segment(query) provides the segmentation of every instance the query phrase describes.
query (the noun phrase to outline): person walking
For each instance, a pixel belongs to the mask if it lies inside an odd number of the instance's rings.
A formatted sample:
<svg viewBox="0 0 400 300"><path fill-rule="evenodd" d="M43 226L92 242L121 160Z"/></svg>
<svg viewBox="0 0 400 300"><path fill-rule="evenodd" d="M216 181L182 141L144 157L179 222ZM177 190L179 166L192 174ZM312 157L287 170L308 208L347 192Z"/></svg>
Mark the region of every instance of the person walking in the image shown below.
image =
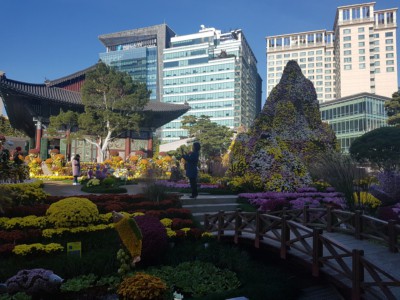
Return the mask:
<svg viewBox="0 0 400 300"><path fill-rule="evenodd" d="M200 149L201 147L199 142L194 142L192 148L192 152L187 153L189 154L184 154L182 148L182 157L185 159L186 163L185 162L186 175L189 179L190 184L192 193L190 197L194 199L197 198L198 194L197 186L198 168L199 157Z"/></svg>
<svg viewBox="0 0 400 300"><path fill-rule="evenodd" d="M73 185L78 185L78 177L79 177L81 172L80 161L80 156L81 155L77 154L73 157L72 163L72 167L73 181Z"/></svg>

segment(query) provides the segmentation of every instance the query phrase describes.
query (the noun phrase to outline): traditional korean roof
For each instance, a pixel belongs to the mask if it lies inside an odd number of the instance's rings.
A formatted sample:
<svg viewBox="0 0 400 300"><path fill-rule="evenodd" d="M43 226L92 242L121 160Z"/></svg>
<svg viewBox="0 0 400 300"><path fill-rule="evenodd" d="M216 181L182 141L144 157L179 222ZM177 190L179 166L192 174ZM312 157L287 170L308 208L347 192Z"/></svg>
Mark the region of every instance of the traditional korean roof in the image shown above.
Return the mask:
<svg viewBox="0 0 400 300"><path fill-rule="evenodd" d="M71 74L54 80L50 80L46 82L46 85L50 86L48 87L57 86L66 82L75 80L80 77L85 78L87 72L94 70L96 68L96 64L89 67Z"/></svg>
<svg viewBox="0 0 400 300"><path fill-rule="evenodd" d="M55 83L53 84L34 84L13 80L6 78L5 74L0 75L0 95L4 102L11 125L15 128L25 131L29 136L34 137L35 127L33 118L40 118L44 123L48 122L50 116L59 114L60 109L83 112L84 108L82 102L80 93L56 87L55 82L61 83L64 80L70 80L80 76L84 76L84 70L51 82ZM190 106L149 101L147 105L144 107L145 119L143 126L155 129L160 127L186 113L190 108ZM87 68L86 72L92 68Z"/></svg>

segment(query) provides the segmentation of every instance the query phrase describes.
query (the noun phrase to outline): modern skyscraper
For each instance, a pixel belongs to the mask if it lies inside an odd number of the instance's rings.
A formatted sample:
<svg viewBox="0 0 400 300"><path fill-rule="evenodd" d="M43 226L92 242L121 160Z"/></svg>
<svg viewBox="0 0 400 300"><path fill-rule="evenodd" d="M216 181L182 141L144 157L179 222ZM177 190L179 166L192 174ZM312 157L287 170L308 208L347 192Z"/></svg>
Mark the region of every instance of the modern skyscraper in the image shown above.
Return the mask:
<svg viewBox="0 0 400 300"><path fill-rule="evenodd" d="M319 101L323 102L340 98L363 92L389 97L397 90L397 80L398 76L397 63L396 34L397 25L396 18L397 8L375 10L375 2L352 5L338 7L332 31L320 30L266 37L267 47L267 96L271 92L272 88L278 83L282 74L282 70L288 60L297 60L305 76L314 83Z"/></svg>
<svg viewBox="0 0 400 300"><path fill-rule="evenodd" d="M171 38L171 47L164 49L164 57L163 86L164 92L162 101L168 103L190 104L191 110L185 114L198 117L204 115L209 116L212 122L232 128L244 127L249 128L261 107L261 79L257 71L257 61L241 29L224 33L214 28L207 28L202 25L201 30L197 33ZM187 131L181 128L181 117L163 126L161 137L162 143L172 142L188 136Z"/></svg>
<svg viewBox="0 0 400 300"><path fill-rule="evenodd" d="M143 28L130 30L108 34L100 35L99 38L106 48L106 52L99 55L101 60L107 64L121 71L128 72L134 80L147 84L147 88L151 91L150 100L161 101L162 93L162 63L163 49L170 47L170 39L176 34L166 24L162 24Z"/></svg>

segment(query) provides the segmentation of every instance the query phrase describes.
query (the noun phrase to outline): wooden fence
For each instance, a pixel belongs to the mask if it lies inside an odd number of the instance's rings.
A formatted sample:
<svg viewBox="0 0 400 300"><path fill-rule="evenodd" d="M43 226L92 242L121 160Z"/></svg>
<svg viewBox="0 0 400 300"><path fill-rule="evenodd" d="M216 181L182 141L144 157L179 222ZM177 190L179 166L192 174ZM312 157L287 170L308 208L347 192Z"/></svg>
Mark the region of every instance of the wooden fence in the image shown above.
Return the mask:
<svg viewBox="0 0 400 300"><path fill-rule="evenodd" d="M204 224L206 231L215 232L219 240L227 232L233 235L234 242L238 243L240 237L245 235L254 238L254 245L258 248L261 242L278 247L281 259L286 259L289 252L308 262L312 260L312 276L319 276L321 271L333 271L340 275L343 282L350 282L352 294L352 299L361 299L365 296L381 299L398 299L400 292L400 281L363 257L365 251L356 249L348 249L344 246L324 236L323 230L353 235L357 239L368 239L377 241L388 248L392 252L398 252L400 245L398 241L400 226L393 221L387 222L364 215L360 212L351 212L333 209L329 207L325 208L310 208L306 206L300 210L285 210L273 212L267 214L243 212L239 210L232 212L222 212L205 215Z"/></svg>

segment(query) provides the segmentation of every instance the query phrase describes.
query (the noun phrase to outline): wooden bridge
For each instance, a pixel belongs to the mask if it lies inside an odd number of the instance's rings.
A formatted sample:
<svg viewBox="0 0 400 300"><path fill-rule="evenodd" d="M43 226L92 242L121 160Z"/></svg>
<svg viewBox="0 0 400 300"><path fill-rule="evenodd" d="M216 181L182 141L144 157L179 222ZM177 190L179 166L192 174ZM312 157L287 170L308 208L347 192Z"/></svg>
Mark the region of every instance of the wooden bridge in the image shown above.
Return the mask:
<svg viewBox="0 0 400 300"><path fill-rule="evenodd" d="M253 239L255 247L267 246L279 251L281 259L297 258L309 266L313 276L319 277L322 273L328 276L337 284L350 290L348 298L355 299L400 299L400 265L399 242L400 226L393 221L386 222L363 214L359 211L353 212L337 210L330 207L324 208L310 208L306 206L300 210L283 210L266 214L243 212L239 210L232 212L221 211L213 214L204 214L204 225L206 230L215 234L219 240L232 238L236 244L242 239Z"/></svg>

